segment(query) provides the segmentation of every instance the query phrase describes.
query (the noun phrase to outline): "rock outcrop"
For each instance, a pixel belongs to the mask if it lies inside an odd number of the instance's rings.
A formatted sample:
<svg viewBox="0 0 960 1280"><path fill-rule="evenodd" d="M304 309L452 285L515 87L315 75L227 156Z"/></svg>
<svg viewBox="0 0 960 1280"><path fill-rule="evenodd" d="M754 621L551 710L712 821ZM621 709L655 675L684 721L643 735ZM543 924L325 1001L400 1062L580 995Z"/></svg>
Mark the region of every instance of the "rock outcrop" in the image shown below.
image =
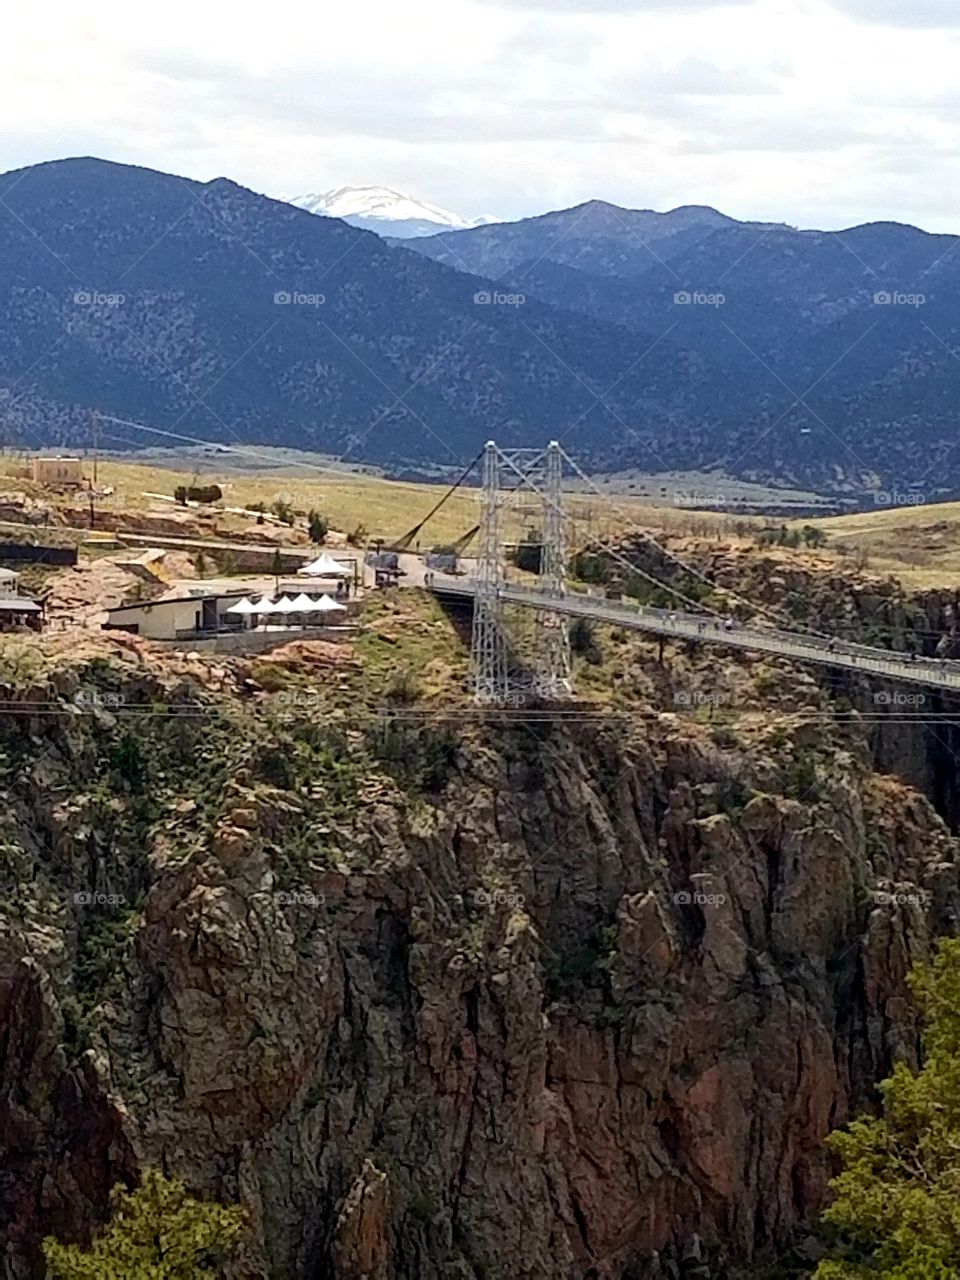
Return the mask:
<svg viewBox="0 0 960 1280"><path fill-rule="evenodd" d="M352 730L341 735L297 712L273 721L254 706L154 687L148 696L168 714L136 720L99 709L75 714L67 687L42 691L63 713L37 716L37 692L1 729L3 899L0 905L0 1229L4 1280L41 1276L37 1244L46 1233L82 1239L105 1214L108 1187L152 1164L184 1177L194 1191L250 1206L254 1230L235 1276L398 1280L490 1277L565 1280L745 1275L801 1232L820 1208L829 1171L823 1136L862 1105L895 1059L916 1061L917 1035L905 975L955 923L960 897L955 842L926 798L872 772L863 743L826 726L799 741L718 746L709 728L669 713L575 723L547 718L395 727L399 740Z"/></svg>

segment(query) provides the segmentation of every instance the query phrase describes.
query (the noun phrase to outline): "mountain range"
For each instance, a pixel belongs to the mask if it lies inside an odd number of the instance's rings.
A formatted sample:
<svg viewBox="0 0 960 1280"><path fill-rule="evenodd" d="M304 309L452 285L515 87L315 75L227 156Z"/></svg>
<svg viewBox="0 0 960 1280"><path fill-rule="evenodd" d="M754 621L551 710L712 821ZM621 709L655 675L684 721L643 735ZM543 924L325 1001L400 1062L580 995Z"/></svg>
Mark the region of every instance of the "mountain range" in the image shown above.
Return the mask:
<svg viewBox="0 0 960 1280"><path fill-rule="evenodd" d="M89 444L92 410L199 438L276 444L335 451L390 464L414 459L461 465L492 435L513 443L535 442L558 431L586 456L618 449L626 421L650 414L682 434L686 423L708 417L716 379L683 350L666 343L655 368L627 369L634 338L619 327L531 299L518 305L487 282L415 254L398 252L373 233L253 193L224 178L201 184L144 169L89 159L51 162L4 175L0 182L0 408L5 431L28 446ZM157 443L145 434L113 427L116 442Z"/></svg>
<svg viewBox="0 0 960 1280"><path fill-rule="evenodd" d="M708 443L692 423L684 463L721 459L728 470L755 478L803 479L826 488L924 486L932 492L960 484L958 413L960 409L960 240L898 223L872 223L837 232L796 229L783 224L737 222L709 208L685 207L665 213L621 209L598 200L574 208L516 222L406 242L403 247L462 270L491 276L501 289L521 289L529 296L636 333L638 346L658 334L725 374L738 387L731 401L713 406L723 423L721 435Z"/></svg>
<svg viewBox="0 0 960 1280"><path fill-rule="evenodd" d="M905 490L912 482L933 494L960 486L956 417L960 398L960 276L953 238L881 222L839 232L801 231L783 224L739 222L711 208L690 205L663 214L595 201L540 217L389 240L335 218L253 193L222 177L207 183L89 158L36 165L0 176L0 416L5 436L32 445L89 445L93 410L187 437L307 447L394 466L415 462L465 463L490 436L512 445L538 444L557 435L593 469L720 469L743 478L832 490ZM137 428L114 428L104 443L157 443Z"/></svg>
<svg viewBox="0 0 960 1280"><path fill-rule="evenodd" d="M492 215L486 215L472 220L382 186L344 187L323 193L313 193L290 199L289 203L313 213L340 218L354 226L399 238L410 238L434 234L447 230L463 230L497 221Z"/></svg>

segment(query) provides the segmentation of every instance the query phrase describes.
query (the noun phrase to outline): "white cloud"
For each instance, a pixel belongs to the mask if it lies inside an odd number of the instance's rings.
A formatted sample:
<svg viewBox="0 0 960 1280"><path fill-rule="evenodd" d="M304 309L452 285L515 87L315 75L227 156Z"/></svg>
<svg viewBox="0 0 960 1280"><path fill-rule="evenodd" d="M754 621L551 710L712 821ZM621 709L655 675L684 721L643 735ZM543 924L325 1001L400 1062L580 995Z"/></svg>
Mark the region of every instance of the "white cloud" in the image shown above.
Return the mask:
<svg viewBox="0 0 960 1280"><path fill-rule="evenodd" d="M518 9L526 12L535 11L562 14L597 15L612 14L619 15L644 13L691 12L743 4L749 4L752 0L477 0L478 3L488 4L505 9Z"/></svg>
<svg viewBox="0 0 960 1280"><path fill-rule="evenodd" d="M828 0L834 9L856 20L870 23L887 24L903 28L945 28L960 27L960 10L954 0Z"/></svg>
<svg viewBox="0 0 960 1280"><path fill-rule="evenodd" d="M949 231L957 225L946 195L956 181L958 128L952 102L956 49L952 34L936 29L947 16L960 25L960 10L934 0L669 0L409 0L367 0L363 6L318 6L307 0L273 0L268 12L236 6L226 22L220 7L168 0L161 13L113 0L100 0L92 18L56 0L46 6L10 11L0 60L0 170L66 154L98 154L207 179L223 173L260 191L292 191L381 182L469 215L490 211L511 218L598 197L645 208L707 202L734 214L829 226L892 216Z"/></svg>

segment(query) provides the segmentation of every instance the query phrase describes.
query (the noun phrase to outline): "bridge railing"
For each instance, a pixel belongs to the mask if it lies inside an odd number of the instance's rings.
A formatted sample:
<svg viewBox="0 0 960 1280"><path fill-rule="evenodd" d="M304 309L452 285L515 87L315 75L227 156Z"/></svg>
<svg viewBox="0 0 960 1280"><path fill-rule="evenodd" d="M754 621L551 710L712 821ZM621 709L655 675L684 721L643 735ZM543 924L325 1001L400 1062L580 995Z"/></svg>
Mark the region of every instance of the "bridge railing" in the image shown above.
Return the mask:
<svg viewBox="0 0 960 1280"><path fill-rule="evenodd" d="M913 658L908 654L874 648L866 645L793 631L734 624L729 630L717 620L706 620L698 615L616 600L580 592L571 592L560 598L538 586L504 586L500 592L503 600L536 606L542 598L543 607L585 616L609 615L612 621L622 621L628 625L635 620L647 622L657 633L682 635L697 638L720 631L731 644L778 654L793 654L855 669L860 669L910 682L960 688L960 664L941 659Z"/></svg>

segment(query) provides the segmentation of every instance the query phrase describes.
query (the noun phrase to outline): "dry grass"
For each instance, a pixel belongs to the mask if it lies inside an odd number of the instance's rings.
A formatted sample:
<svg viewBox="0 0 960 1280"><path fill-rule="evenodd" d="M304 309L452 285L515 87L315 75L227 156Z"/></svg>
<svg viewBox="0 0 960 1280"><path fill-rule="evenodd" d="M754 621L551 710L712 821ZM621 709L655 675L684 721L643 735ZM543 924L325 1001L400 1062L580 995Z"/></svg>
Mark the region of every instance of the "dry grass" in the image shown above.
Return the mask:
<svg viewBox="0 0 960 1280"><path fill-rule="evenodd" d="M960 577L960 502L913 506L901 506L850 515L829 517L806 521L828 533L828 547L845 547L867 557L867 567L874 572L891 574L910 586L921 589L955 585Z"/></svg>
<svg viewBox="0 0 960 1280"><path fill-rule="evenodd" d="M318 510L334 528L349 534L362 525L372 537L382 537L388 542L400 537L426 516L444 494L444 486L390 481L371 476L344 472L293 477L266 472L219 477L205 471L199 483L219 483L227 506L238 507L284 500L300 511ZM570 546L583 545L593 537L614 536L636 526L678 534L725 537L749 521L719 513L698 512L672 506L655 506L633 497L618 497L613 501L587 494L568 494L565 501L571 519ZM164 506L143 496L148 493L172 495L176 487L196 482L193 474L135 462L100 461L98 471L98 484L114 487L114 496L97 504L102 510L159 510ZM420 540L424 548L455 541L480 521L479 491L474 488L456 491L425 527ZM535 493L525 492L507 496L503 526L506 539L519 537L527 526L541 522ZM225 516L217 520L221 531L244 528L246 518ZM28 482L11 477L10 485L38 497L51 496Z"/></svg>

